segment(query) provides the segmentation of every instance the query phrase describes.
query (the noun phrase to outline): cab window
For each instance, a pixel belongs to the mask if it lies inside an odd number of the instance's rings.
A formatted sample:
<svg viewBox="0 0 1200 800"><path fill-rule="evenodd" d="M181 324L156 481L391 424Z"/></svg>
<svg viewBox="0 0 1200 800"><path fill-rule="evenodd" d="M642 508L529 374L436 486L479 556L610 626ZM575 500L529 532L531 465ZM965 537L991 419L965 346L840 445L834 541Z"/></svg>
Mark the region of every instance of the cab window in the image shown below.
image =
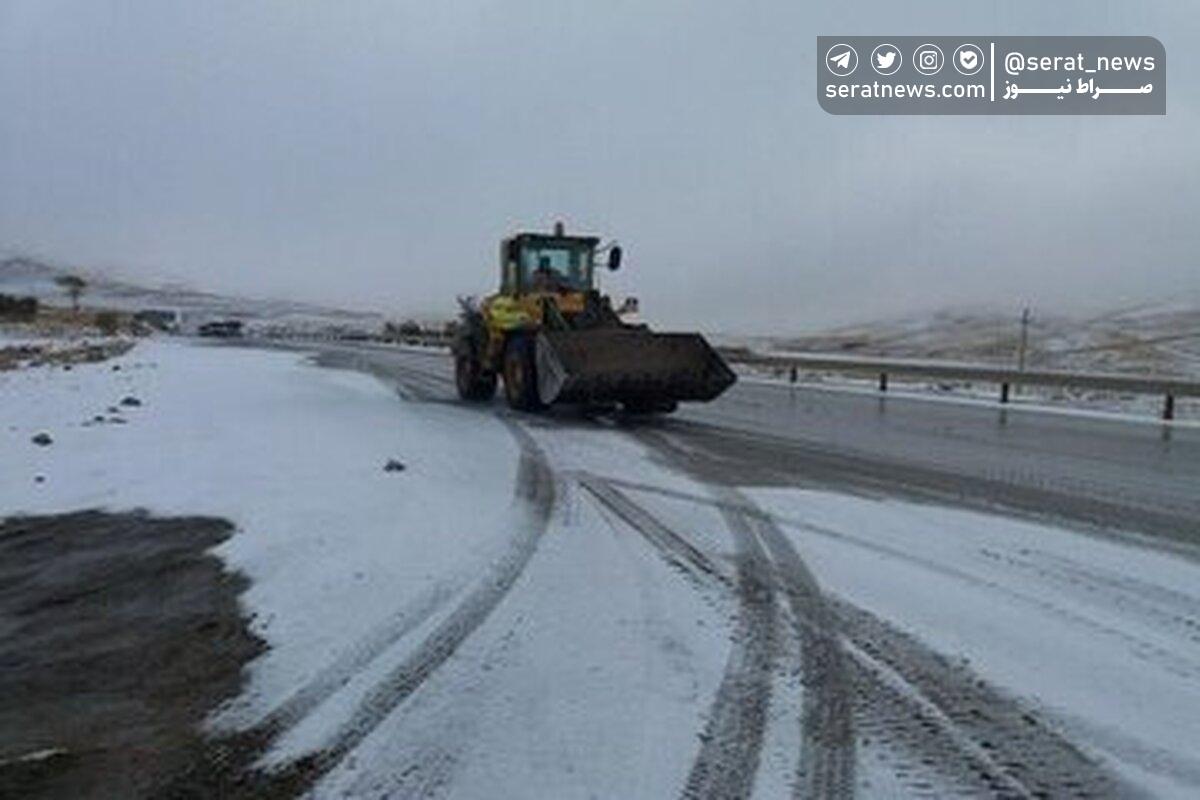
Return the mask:
<svg viewBox="0 0 1200 800"><path fill-rule="evenodd" d="M528 291L580 291L589 288L591 281L592 260L590 248L554 243L529 243L522 246L520 255L521 285Z"/></svg>

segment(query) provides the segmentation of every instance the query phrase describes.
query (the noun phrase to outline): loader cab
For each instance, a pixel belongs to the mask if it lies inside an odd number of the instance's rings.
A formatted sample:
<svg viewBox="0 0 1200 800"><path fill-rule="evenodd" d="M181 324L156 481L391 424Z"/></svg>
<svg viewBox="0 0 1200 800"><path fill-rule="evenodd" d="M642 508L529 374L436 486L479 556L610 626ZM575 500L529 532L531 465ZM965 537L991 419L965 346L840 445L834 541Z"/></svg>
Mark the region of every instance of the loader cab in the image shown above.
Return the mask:
<svg viewBox="0 0 1200 800"><path fill-rule="evenodd" d="M595 251L600 241L597 237L581 237L532 233L520 233L502 242L500 251L501 273L501 293L507 295L584 293L594 288Z"/></svg>

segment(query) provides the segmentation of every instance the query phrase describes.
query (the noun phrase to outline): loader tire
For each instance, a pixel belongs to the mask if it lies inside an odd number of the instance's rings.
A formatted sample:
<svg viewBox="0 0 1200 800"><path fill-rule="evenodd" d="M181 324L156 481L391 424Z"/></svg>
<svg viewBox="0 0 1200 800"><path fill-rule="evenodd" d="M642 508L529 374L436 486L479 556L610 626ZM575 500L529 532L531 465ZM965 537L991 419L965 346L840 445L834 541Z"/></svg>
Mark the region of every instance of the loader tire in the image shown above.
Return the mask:
<svg viewBox="0 0 1200 800"><path fill-rule="evenodd" d="M670 414L677 410L679 404L672 400L659 400L657 401L628 401L623 403L622 409L625 414L633 416L662 415Z"/></svg>
<svg viewBox="0 0 1200 800"><path fill-rule="evenodd" d="M511 339L507 346L504 361L504 377L505 393L508 404L514 409L524 411L540 411L547 407L541 401L538 393L535 352L535 341L531 336L520 335Z"/></svg>
<svg viewBox="0 0 1200 800"><path fill-rule="evenodd" d="M455 358L455 377L459 397L464 400L474 402L483 402L494 398L497 386L497 378L496 373L484 370L478 360L469 355L461 354Z"/></svg>

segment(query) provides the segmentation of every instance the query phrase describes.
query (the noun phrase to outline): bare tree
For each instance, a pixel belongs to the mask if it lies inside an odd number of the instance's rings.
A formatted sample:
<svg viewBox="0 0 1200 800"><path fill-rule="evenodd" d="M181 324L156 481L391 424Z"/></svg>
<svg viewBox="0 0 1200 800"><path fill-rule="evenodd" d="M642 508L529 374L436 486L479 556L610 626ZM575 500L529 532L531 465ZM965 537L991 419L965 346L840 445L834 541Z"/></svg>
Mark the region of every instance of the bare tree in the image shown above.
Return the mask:
<svg viewBox="0 0 1200 800"><path fill-rule="evenodd" d="M55 283L63 289L71 299L74 312L78 313L79 309L79 301L81 296L87 287L86 281L81 277L74 275L63 275L56 278Z"/></svg>

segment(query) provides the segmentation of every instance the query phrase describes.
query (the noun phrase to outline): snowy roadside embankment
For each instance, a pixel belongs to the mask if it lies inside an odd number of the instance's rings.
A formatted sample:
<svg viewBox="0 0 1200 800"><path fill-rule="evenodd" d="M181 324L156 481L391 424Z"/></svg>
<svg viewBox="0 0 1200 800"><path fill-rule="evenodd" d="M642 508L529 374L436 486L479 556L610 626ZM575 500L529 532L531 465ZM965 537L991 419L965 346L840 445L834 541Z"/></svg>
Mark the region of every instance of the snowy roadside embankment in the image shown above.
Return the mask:
<svg viewBox="0 0 1200 800"><path fill-rule="evenodd" d="M254 629L272 648L253 664L247 694L223 716L231 724L251 724L282 701L335 655L420 597L452 590L493 556L520 510L513 504L513 477L518 451L510 434L491 416L448 416L427 408L417 420L384 384L368 376L319 368L294 354L149 341L119 359L62 370L33 368L0 373L0 516L91 508L122 509L142 507L161 514L207 514L231 519L240 530L218 553L252 581L242 600L254 616ZM398 459L406 469L384 471L388 459ZM32 437L45 432L51 444L35 445Z"/></svg>
<svg viewBox="0 0 1200 800"><path fill-rule="evenodd" d="M45 336L17 336L12 329L0 328L0 372L28 367L55 366L67 367L82 363L97 363L124 353L131 349L135 343L131 338L118 336L63 337Z"/></svg>

